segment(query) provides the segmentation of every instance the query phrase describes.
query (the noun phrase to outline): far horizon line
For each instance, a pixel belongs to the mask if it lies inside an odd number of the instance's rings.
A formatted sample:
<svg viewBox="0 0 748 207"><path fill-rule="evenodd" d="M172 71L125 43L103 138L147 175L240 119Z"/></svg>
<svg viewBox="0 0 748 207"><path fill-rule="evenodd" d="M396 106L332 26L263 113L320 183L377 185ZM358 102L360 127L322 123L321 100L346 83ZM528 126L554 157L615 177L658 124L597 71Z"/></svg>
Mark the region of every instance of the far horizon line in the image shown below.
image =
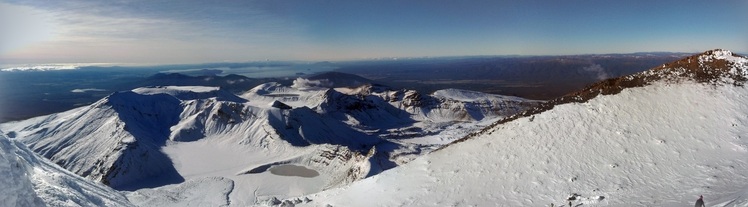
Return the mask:
<svg viewBox="0 0 748 207"><path fill-rule="evenodd" d="M162 66L179 66L198 65L221 64L276 63L286 63L307 64L322 63L326 62L335 63L353 62L362 61L387 61L410 60L426 59L475 58L506 57L556 57L579 56L602 55L623 55L646 54L695 54L723 48L714 48L714 49L705 50L700 52L684 52L662 51L637 52L605 53L592 53L544 55L507 54L503 55L458 55L436 56L414 56L392 57L359 58L335 60L296 60L288 59L284 60L280 59L276 60L274 59L256 60L234 61L230 60L222 61L195 62L177 63L138 63L116 62L58 62L36 63L12 63L6 64L0 63L0 70L15 68L49 66L82 67L139 67ZM727 49L723 49L742 56L748 56L748 52L737 52Z"/></svg>

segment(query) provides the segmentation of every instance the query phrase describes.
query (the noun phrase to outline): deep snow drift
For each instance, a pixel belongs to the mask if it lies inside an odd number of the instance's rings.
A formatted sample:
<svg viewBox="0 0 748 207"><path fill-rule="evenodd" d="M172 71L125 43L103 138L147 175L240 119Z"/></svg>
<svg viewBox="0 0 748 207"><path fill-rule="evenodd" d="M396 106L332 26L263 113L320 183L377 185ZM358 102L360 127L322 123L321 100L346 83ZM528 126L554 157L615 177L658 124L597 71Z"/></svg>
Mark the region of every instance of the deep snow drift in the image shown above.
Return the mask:
<svg viewBox="0 0 748 207"><path fill-rule="evenodd" d="M0 206L118 206L131 206L126 198L120 193L110 188L78 176L65 170L37 155L22 144L7 138L0 130L0 178Z"/></svg>
<svg viewBox="0 0 748 207"><path fill-rule="evenodd" d="M312 206L460 206L533 206L566 205L569 201L574 205L616 205L677 206L692 205L699 195L704 195L708 206L747 206L748 174L748 89L743 86L748 69L746 58L732 55L729 51L715 50L642 73L611 80L555 101L558 105L542 106L523 115L510 118L445 148L419 158L407 164L341 188L333 189L309 196Z"/></svg>

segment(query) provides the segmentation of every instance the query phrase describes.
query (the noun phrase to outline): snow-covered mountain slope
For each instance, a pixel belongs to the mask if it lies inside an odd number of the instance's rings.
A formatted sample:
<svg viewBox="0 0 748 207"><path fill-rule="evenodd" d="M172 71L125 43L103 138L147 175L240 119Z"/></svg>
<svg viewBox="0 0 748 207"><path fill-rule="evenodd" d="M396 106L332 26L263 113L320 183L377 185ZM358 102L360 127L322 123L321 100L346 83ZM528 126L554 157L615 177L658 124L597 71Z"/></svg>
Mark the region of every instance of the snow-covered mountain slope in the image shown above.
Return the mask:
<svg viewBox="0 0 748 207"><path fill-rule="evenodd" d="M215 87L185 86L149 87L115 93L91 105L65 112L18 122L0 124L0 129L54 162L82 176L104 183L121 190L140 190L129 193L128 197L139 205L179 206L190 205L250 205L277 197L300 196L343 185L397 166L507 115L538 104L534 101L494 96L485 99L466 101L442 97L420 96L415 91L377 89L369 85L351 89L333 89L317 87L295 88L269 82L257 87L239 97ZM290 169L304 168L313 173L300 175L283 173ZM221 189L217 192L203 192L203 189ZM173 195L181 199L162 199Z"/></svg>
<svg viewBox="0 0 748 207"><path fill-rule="evenodd" d="M452 89L440 90L431 95L423 95L413 90L396 90L384 86L368 84L353 88L318 88L314 89L289 87L274 83L268 83L256 87L241 95L244 99L253 100L249 103L257 106L270 105L276 100L293 107L306 107L310 108L318 113L344 120L354 126L363 129L374 129L391 128L401 125L409 125L415 122L438 123L443 123L479 121L489 118L503 117L511 115L536 105L542 102L514 97L488 94L471 91Z"/></svg>
<svg viewBox="0 0 748 207"><path fill-rule="evenodd" d="M110 188L78 176L37 155L22 144L7 138L0 130L0 175L3 179L0 179L0 206L127 206L132 206L124 195Z"/></svg>
<svg viewBox="0 0 748 207"><path fill-rule="evenodd" d="M10 124L3 128L42 156L79 175L118 188L146 178L163 175L162 180L168 183L181 182L181 178L176 173L170 159L159 150L169 135L169 127L179 121L180 101L172 96L166 94L146 95L128 91L115 93L89 106L79 108L69 111Z"/></svg>
<svg viewBox="0 0 748 207"><path fill-rule="evenodd" d="M377 136L402 145L411 150L397 150L393 153L388 153L390 158L398 164L404 163L416 156L430 151L466 135L500 119L538 105L543 102L514 97L488 94L464 90L450 89L438 91L431 95L423 95L416 91L403 89L397 90L385 86L368 84L353 88L324 88L283 86L277 83L268 83L255 87L240 96L250 100L249 104L259 107L273 105L279 102L294 108L304 107L309 108L319 114L342 121L352 128L364 133Z"/></svg>
<svg viewBox="0 0 748 207"><path fill-rule="evenodd" d="M322 206L328 204L335 206L518 206L581 205L608 205L677 206L692 205L699 195L704 195L707 205L719 204L745 206L748 181L748 90L744 85L748 71L748 60L724 50L714 50L644 72L602 82L584 90L556 100L521 115L511 117L453 144L394 169L343 187L308 196L312 201L301 205Z"/></svg>
<svg viewBox="0 0 748 207"><path fill-rule="evenodd" d="M90 106L80 108L67 112L6 125L8 130L31 148L71 171L115 187L133 189L127 184L134 182L143 183L142 179L158 177L171 183L180 182L182 178L176 173L170 158L160 150L168 141L193 141L208 136L216 136L227 137L221 141L262 148L275 146L269 146L270 139L280 139L293 146L305 146L325 143L352 146L358 149L363 146L372 146L381 140L351 129L339 121L317 114L307 108L300 108L292 110L282 110L275 108L258 108L244 105L245 100L212 87L162 87L160 88L141 88L130 91L116 93ZM161 186L166 183L154 183Z"/></svg>
<svg viewBox="0 0 748 207"><path fill-rule="evenodd" d="M427 106L430 112L425 112L425 117L434 117L434 113L442 114L441 118L454 119L458 118L449 115L443 116L445 114L455 113L459 111L467 114L460 115L468 120L481 120L485 117L503 117L516 114L526 109L542 102L538 101L529 100L517 97L489 94L479 92L455 89L445 89L436 91L430 96L438 101L431 101L431 106Z"/></svg>
<svg viewBox="0 0 748 207"><path fill-rule="evenodd" d="M140 88L135 90L115 93L90 106L52 115L19 122L2 124L1 128L9 130L9 134L51 160L76 173L119 189L130 190L176 184L175 189L201 188L203 180L209 177L230 181L232 185L228 193L234 192L241 195L230 198L231 202L241 206L254 203L257 197L268 195L296 195L313 192L350 182L392 167L386 156L377 155L376 145L393 148L393 144L375 136L371 136L352 129L340 121L316 113L308 108L282 109L267 106L261 108L248 105L245 100L211 87L160 87L156 88ZM324 174L313 179L299 180L288 179L266 172L273 167L290 164L303 165ZM154 205L163 204L156 197L168 194L169 186L164 189L132 195L142 204ZM225 201L228 196L214 193L205 195L218 195ZM301 187L292 186L293 182L301 182ZM173 204L179 206L187 201L181 201ZM279 183L286 186L277 187Z"/></svg>
<svg viewBox="0 0 748 207"><path fill-rule="evenodd" d="M444 89L442 90L438 90L432 93L432 96L446 99L450 99L458 101L469 102L491 101L500 100L511 100L519 102L526 101L528 100L520 98L517 97L489 94L473 91L464 90L456 89Z"/></svg>

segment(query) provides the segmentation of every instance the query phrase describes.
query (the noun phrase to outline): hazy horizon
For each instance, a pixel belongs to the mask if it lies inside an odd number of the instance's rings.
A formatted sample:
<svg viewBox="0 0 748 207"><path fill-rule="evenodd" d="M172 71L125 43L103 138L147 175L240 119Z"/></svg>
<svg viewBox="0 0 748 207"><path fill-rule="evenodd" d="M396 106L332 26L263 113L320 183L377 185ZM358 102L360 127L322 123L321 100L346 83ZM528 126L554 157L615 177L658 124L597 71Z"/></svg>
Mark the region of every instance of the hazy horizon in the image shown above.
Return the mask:
<svg viewBox="0 0 748 207"><path fill-rule="evenodd" d="M340 61L391 58L523 55L562 55L628 53L658 51L695 53L718 48L744 53L748 52L748 26L741 23L748 18L748 1L695 2L667 1L584 2L530 1L381 1L374 2L322 1L225 1L208 3L200 1L163 2L155 1L126 1L104 2L83 0L61 1L32 0L28 1L0 0L0 27L7 28L0 36L0 64L101 63L159 65L262 61L266 59L284 61Z"/></svg>
<svg viewBox="0 0 748 207"><path fill-rule="evenodd" d="M404 61L408 60L447 59L478 58L487 58L516 57L520 58L525 57L529 58L534 57L553 57L576 56L616 55L627 55L657 53L688 54L698 54L709 50L691 52L669 51L649 51L622 53L595 53L563 54L558 55L550 54L526 55L509 54L501 55L463 55L441 56L416 56L394 57L380 57L353 59L333 60L272 60L268 59L264 60L257 60L239 61L231 62L227 61L221 62L193 62L171 63L112 63L90 62L59 62L37 63L0 63L0 69L6 69L30 67L42 67L46 66L55 67L65 67L68 69L76 69L82 67L129 67L140 68L172 66L176 67L183 66L218 65L225 64L248 64L271 63L308 64L329 62L334 63L359 62L364 61L393 61L400 60ZM731 51L739 55L747 55L742 52ZM725 49L723 48L712 48L715 49Z"/></svg>

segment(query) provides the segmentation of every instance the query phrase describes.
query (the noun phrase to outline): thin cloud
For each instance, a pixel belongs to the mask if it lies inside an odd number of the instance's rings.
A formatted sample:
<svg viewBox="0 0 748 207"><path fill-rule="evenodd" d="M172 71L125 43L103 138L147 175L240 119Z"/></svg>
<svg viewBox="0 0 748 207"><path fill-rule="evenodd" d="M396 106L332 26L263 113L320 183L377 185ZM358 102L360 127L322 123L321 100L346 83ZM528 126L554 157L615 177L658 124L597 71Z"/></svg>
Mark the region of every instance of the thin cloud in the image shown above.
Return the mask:
<svg viewBox="0 0 748 207"><path fill-rule="evenodd" d="M51 16L44 12L44 11L24 6L19 6L0 2L0 28L3 28L0 31L0 54L4 53L32 44L52 38L55 25L50 22Z"/></svg>
<svg viewBox="0 0 748 207"><path fill-rule="evenodd" d="M48 2L25 1L19 3L38 12L42 12L53 18L49 22L55 25L54 38L48 38L36 45L29 45L21 51L13 53L0 55L0 60L45 58L49 61L116 62L138 62L167 63L203 62L232 60L239 61L266 59L270 55L277 55L283 51L291 51L289 47L303 45L302 40L296 35L301 28L279 17L251 8L233 8L229 5L213 4L201 2L178 2L169 4L156 2L120 2L74 1ZM19 38L4 38L14 40Z"/></svg>

